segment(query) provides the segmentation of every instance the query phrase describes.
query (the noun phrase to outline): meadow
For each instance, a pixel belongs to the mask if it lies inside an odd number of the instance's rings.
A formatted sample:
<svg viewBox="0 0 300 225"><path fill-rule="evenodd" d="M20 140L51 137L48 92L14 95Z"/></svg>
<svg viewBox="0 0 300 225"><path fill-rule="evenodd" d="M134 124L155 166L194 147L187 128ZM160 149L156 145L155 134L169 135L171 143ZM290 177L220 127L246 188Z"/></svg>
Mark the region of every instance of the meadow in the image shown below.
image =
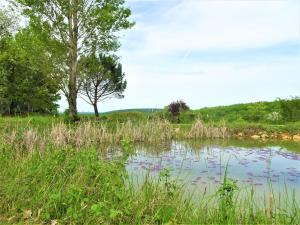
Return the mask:
<svg viewBox="0 0 300 225"><path fill-rule="evenodd" d="M52 0L44 1L22 0L0 0L0 17L0 224L238 224L300 224L300 97L292 97L273 101L212 107L193 110L182 100L173 101L163 109L133 109L99 113L98 105L104 100L127 97L127 75L140 78L131 84L137 96L122 105L130 104L134 98L141 105L146 99L150 105L164 91L166 99L184 92L183 96L190 96L197 105L229 101L233 99L252 99L260 95L265 98L272 95L279 84L282 89L279 93L295 93L296 56L291 50L296 36L291 31L282 36L280 32L273 32L286 24L293 25L294 4L283 7L288 16L278 17L278 11L269 6L265 14L263 7L246 7L229 5L230 11L226 12L227 3L220 7L209 7L218 18L206 17L206 5L198 7L195 1L165 1L168 5L156 4L150 1L102 0ZM263 15L261 25L268 25L255 30L250 21L243 22L243 17L251 19L251 15ZM79 98L92 106L94 114L78 112L82 105ZM200 95L210 93L216 89L224 95L203 101ZM64 94L68 107L64 113L57 112L64 104L59 101ZM197 18L200 14L205 33L199 35ZM127 37L125 31L136 25L138 30ZM225 34L235 37L216 35L218 30L230 30ZM244 33L244 26L234 25L235 21L250 25ZM274 29L270 29L270 17L275 17ZM201 72L194 71L204 71L211 79L202 79ZM262 79L264 75L268 78L274 73L277 79ZM199 37L212 43L199 43ZM242 93L235 93L235 88L244 89ZM283 83L279 83L280 73L284 76ZM146 77L156 72L156 79ZM222 14L216 13L215 8L221 8ZM242 18L232 19L235 13ZM174 73L176 79L169 80ZM212 27L206 21L213 21ZM159 51L153 51L159 45ZM122 50L122 42L126 43Z"/></svg>
<svg viewBox="0 0 300 225"><path fill-rule="evenodd" d="M205 123L200 120L196 120L190 124L183 124L173 123L156 115L147 115L137 112L109 114L99 120L92 119L92 117L84 115L79 123L75 124L68 123L63 116L0 117L0 124L1 128L0 135L1 142L0 151L0 224L38 224L42 223L67 224L188 224L300 224L299 203L294 192L271 192L265 196L263 203L254 197L255 191L250 184L247 191L241 189L225 170L222 174L222 178L214 193L206 192L199 194L190 190L189 185L179 182L169 168L162 168L155 177L146 172L142 182L136 185L126 167L128 160L136 154L136 147L141 143L150 145L160 155L163 143L184 139L195 140L203 139L208 140L226 140L231 136L231 132L226 123ZM299 146L295 144L296 153L298 153Z"/></svg>

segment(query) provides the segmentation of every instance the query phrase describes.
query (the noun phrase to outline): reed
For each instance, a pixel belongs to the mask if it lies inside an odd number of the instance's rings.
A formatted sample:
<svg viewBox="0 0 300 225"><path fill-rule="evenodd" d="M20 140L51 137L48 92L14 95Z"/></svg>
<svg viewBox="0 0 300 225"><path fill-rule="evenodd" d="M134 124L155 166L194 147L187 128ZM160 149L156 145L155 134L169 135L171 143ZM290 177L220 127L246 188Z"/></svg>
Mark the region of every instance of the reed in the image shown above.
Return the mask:
<svg viewBox="0 0 300 225"><path fill-rule="evenodd" d="M228 128L223 124L219 126L215 126L212 124L207 124L209 125L204 124L201 120L197 120L192 126L192 127L187 136L187 137L195 139L200 139L198 138L204 139L202 138L213 139L220 138L224 139L229 137L230 136Z"/></svg>
<svg viewBox="0 0 300 225"><path fill-rule="evenodd" d="M44 150L49 145L58 148L63 148L67 146L71 146L75 148L86 148L99 146L101 144L116 144L125 139L129 139L135 142L156 143L171 140L172 138L172 126L168 121L155 119L157 120L149 120L144 123L134 123L130 121L123 123L117 123L115 127L112 127L110 123L100 123L89 121L79 123L74 126L60 122L55 124L40 131L30 126L24 127L18 130L13 129L13 130L5 134L0 134L1 141L7 145L17 147L19 149L23 147L29 151L43 147L39 150Z"/></svg>

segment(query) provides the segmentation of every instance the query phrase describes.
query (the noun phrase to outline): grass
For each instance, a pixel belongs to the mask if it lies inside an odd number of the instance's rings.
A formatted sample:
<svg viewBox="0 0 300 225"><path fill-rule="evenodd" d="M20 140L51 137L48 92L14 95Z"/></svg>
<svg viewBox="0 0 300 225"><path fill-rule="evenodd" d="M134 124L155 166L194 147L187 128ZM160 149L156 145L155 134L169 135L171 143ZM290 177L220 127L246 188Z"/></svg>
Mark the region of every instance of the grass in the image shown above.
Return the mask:
<svg viewBox="0 0 300 225"><path fill-rule="evenodd" d="M217 126L221 125L225 123L232 133L246 132L246 136L250 136L259 133L257 132L276 133L288 133L294 135L300 133L300 122L299 117L300 103L299 99L292 99L290 100L278 100L271 102L260 102L244 104L238 104L226 106L221 106L198 109L199 110L190 110L183 112L181 112L179 116L171 116L166 109L152 112L149 110L128 110L111 112L103 114L102 119L103 121L116 122L116 121L125 122L129 119L132 121L143 121L157 117L162 119L166 119L171 123L178 126L185 127L183 126L194 124L197 120L201 120L206 124L214 124Z"/></svg>
<svg viewBox="0 0 300 225"><path fill-rule="evenodd" d="M231 123L226 123L228 127L233 133L244 132L250 134L248 135L254 134L260 132L266 132L271 134L274 133L283 133L296 134L300 132L300 122L291 122L280 124L273 124L259 123L239 122L233 122Z"/></svg>
<svg viewBox="0 0 300 225"><path fill-rule="evenodd" d="M135 142L156 143L163 141L169 141L173 139L226 139L235 137L241 133L245 138L264 133L273 139L280 138L280 133L286 133L294 135L300 132L300 124L296 122L283 125L267 125L256 123L227 123L223 122L211 123L204 123L200 120L197 120L191 124L173 124L167 120L156 117L148 117L140 113L128 113L113 114L110 118L97 120L90 116L83 116L81 122L75 124L71 124L65 121L63 117L40 116L18 117L0 117L0 141L3 143L13 144L16 148L23 149L21 148L30 149L37 148L44 149L49 145L55 146L59 148L65 145L78 148L84 147L86 148L98 146L106 144L118 143L123 139L129 139Z"/></svg>
<svg viewBox="0 0 300 225"><path fill-rule="evenodd" d="M156 144L176 138L188 137L192 140L201 138L218 139L225 142L229 136L228 129L224 124L204 124L198 120L193 124L172 124L168 121L155 118L149 119L123 122L93 121L89 118L84 118L79 124L72 124L64 123L64 118L60 117L1 117L0 146L0 224L39 224L43 223L62 224L213 224L300 224L299 206L294 197L284 193L280 193L282 201L277 201L274 195L267 196L263 204L255 199L253 191L240 196L240 191L225 174L223 183L214 195L209 195L205 193L201 196L195 196L188 193L188 189L170 178L168 171L163 171L158 179L146 177L143 183L137 186L132 182L125 169L125 163L129 155L134 153L133 144L141 142ZM106 145L117 144L122 154L112 159L107 157Z"/></svg>
<svg viewBox="0 0 300 225"><path fill-rule="evenodd" d="M48 148L44 151L35 150L30 152L26 151L19 152L10 146L1 146L0 162L2 166L0 173L0 224L38 224L42 223L77 224L162 224L166 223L173 224L181 223L234 224L296 224L300 222L299 208L295 200L290 204L285 205L269 199L266 205L258 205L250 194L241 200L236 194L236 190L231 188L232 184L225 173L224 181L218 192L212 196L203 195L199 202L192 201L192 196L188 199L184 188L171 179L167 171L163 171L158 180L146 178L144 183L137 187L132 184L125 169L124 164L132 149L130 142L122 141L122 147L123 155L112 160L108 160L94 148L83 149L77 149L65 147L60 149Z"/></svg>
<svg viewBox="0 0 300 225"><path fill-rule="evenodd" d="M188 133L194 124L199 120L203 121L206 126L211 127L221 127L225 125L228 129L228 133L233 136L242 132L247 137L258 134L260 132L264 132L268 134L281 133L287 133L291 135L295 135L300 133L300 121L288 122L284 121L284 118L278 121L270 121L267 118L270 113L280 111L280 101L275 101L273 102L262 102L247 104L239 104L235 105L206 108L198 110L193 110L181 113L179 117L174 118L164 111L147 109L127 110L110 112L102 114L96 121L100 123L104 123L115 128L116 124L125 123L129 120L134 124L145 123L150 120L166 120L170 122L174 128L180 128L183 132ZM35 116L11 117L0 117L0 126L8 130L17 129L30 126L40 130L51 127L54 124L67 121L65 117L62 115L54 117L34 115ZM80 114L81 121L95 121L94 115L86 114ZM259 117L255 118L257 114Z"/></svg>
<svg viewBox="0 0 300 225"><path fill-rule="evenodd" d="M85 121L75 124L70 124L62 122L60 118L52 118L48 121L44 118L37 118L23 119L9 120L4 124L3 122L3 128L0 132L0 141L12 146L19 151L25 150L30 151L35 149L44 150L49 146L53 146L57 148L68 146L74 148L86 148L95 147L107 144L117 144L124 139L128 139L136 142L151 143L160 143L164 141L169 141L175 138L187 138L191 139L204 138L214 139L219 138L224 139L230 136L225 125L221 127L203 124L201 121L198 121L188 129L174 128L171 123L166 120L156 119L134 122L129 121L122 123L117 123L98 121Z"/></svg>

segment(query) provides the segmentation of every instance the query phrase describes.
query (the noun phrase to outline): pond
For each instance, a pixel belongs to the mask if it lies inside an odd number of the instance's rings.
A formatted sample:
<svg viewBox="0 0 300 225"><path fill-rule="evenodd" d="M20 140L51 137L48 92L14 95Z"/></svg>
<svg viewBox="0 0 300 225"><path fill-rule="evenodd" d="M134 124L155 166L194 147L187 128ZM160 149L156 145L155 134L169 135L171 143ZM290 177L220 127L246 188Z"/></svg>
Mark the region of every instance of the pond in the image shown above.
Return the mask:
<svg viewBox="0 0 300 225"><path fill-rule="evenodd" d="M239 189L254 188L259 195L267 193L271 191L276 193L283 192L290 195L295 193L296 199L300 199L300 144L292 142L272 142L242 141L204 141L197 142L173 141L171 142L153 146L141 145L136 146L136 151L134 155L130 156L126 164L126 168L133 180L141 183L146 174L154 177L158 177L161 171L165 169L169 170L172 178L188 187L189 191L214 193L223 181L226 168L227 172L229 178L237 181Z"/></svg>

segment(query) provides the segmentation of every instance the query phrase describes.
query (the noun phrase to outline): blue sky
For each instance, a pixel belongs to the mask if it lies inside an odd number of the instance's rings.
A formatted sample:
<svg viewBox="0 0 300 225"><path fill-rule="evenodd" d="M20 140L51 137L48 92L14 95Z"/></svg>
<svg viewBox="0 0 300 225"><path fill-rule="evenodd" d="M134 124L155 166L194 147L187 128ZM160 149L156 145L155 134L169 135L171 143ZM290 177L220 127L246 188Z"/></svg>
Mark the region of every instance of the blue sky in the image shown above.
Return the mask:
<svg viewBox="0 0 300 225"><path fill-rule="evenodd" d="M285 98L292 96L300 95L300 0L261 0L257 1L203 0L127 0L127 4L132 10L132 19L137 23L134 28L121 34L122 47L119 52L128 84L124 99L110 99L99 103L99 111L107 111L119 109L137 108L162 107L175 100L182 99L194 109L204 107L265 100L273 100L278 97ZM94 110L79 98L77 110L86 112ZM64 110L68 106L63 99L60 103L60 110Z"/></svg>

